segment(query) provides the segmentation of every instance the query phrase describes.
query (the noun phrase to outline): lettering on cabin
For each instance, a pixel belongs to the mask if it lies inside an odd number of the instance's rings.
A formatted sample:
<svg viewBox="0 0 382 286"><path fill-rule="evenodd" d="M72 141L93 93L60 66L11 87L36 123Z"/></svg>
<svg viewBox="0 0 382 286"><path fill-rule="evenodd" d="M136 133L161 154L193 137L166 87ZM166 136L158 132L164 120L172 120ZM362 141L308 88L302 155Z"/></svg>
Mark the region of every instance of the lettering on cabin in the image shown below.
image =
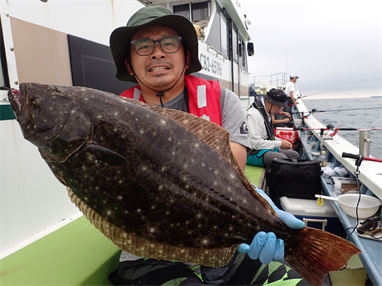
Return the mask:
<svg viewBox="0 0 382 286"><path fill-rule="evenodd" d="M203 70L222 76L222 63L213 59L210 59L209 56L205 55L202 52L200 55L200 62Z"/></svg>

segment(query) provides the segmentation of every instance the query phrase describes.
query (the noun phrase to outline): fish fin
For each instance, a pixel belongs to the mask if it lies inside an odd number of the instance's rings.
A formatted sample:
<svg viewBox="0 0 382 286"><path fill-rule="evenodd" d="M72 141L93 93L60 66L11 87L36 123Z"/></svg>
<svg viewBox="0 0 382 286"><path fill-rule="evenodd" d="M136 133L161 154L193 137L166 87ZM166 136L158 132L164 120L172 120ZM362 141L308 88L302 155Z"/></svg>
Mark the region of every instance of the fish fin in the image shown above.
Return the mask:
<svg viewBox="0 0 382 286"><path fill-rule="evenodd" d="M234 245L230 247L224 248L205 249L201 248L200 249L184 247L179 247L167 245L144 239L126 231L110 223L97 213L70 190L70 188L67 188L69 196L71 200L94 226L117 246L121 249L129 253L142 257L157 259L169 260L186 261L191 263L200 264L212 267L223 267L228 264L237 249L238 245Z"/></svg>
<svg viewBox="0 0 382 286"><path fill-rule="evenodd" d="M289 240L284 238L286 256L285 254L285 260L311 285L322 285L325 275L330 272L345 268L349 259L354 255L362 252L352 243L342 238L325 231L322 231L314 228L307 227L296 231L295 235Z"/></svg>
<svg viewBox="0 0 382 286"><path fill-rule="evenodd" d="M122 165L128 163L127 159L121 155L111 150L101 146L94 144L90 144L85 147L81 152L88 152L95 156L98 160L105 162L110 165L115 165L113 166Z"/></svg>

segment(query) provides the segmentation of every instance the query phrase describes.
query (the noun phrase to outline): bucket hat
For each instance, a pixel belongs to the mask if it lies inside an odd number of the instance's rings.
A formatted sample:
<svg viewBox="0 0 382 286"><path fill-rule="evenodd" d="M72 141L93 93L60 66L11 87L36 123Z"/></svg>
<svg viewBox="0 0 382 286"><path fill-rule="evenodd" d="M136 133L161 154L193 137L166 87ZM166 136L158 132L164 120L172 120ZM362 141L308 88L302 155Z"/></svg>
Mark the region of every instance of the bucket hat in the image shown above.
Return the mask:
<svg viewBox="0 0 382 286"><path fill-rule="evenodd" d="M274 105L285 107L287 107L286 100L287 102L287 96L283 90L273 88L270 90L265 94L263 94L263 97L267 100Z"/></svg>
<svg viewBox="0 0 382 286"><path fill-rule="evenodd" d="M186 18L182 16L173 14L172 12L165 8L160 6L148 6L140 9L129 19L126 26L117 28L113 31L110 37L110 48L117 69L116 76L119 80L137 82L134 76L130 75L125 64L125 60L130 52L130 42L133 35L138 31L144 28L155 25L164 26L171 28L177 32L182 38L185 49L190 52L191 58L189 67L186 71L186 75L201 70L201 66L198 57L198 42L195 29L191 22Z"/></svg>

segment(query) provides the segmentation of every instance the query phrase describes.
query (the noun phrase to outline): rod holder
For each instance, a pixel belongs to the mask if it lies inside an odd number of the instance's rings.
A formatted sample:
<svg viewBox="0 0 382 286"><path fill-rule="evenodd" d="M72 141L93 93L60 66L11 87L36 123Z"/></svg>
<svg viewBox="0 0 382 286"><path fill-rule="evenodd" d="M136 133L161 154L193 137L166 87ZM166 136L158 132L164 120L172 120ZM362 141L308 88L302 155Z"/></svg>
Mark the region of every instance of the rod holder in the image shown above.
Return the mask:
<svg viewBox="0 0 382 286"><path fill-rule="evenodd" d="M359 133L359 154L365 157L369 157L370 149L370 130L360 130Z"/></svg>

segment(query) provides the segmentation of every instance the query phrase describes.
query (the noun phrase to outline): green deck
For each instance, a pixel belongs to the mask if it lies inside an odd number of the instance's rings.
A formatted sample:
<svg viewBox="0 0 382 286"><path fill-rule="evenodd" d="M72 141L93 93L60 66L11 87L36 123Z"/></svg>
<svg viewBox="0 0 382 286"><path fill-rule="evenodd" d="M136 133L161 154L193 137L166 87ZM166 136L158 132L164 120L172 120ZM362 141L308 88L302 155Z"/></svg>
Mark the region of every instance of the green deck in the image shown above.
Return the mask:
<svg viewBox="0 0 382 286"><path fill-rule="evenodd" d="M85 217L81 217L48 235L12 254L0 260L0 285L111 285L107 278L110 273L117 268L119 258L120 250L87 221ZM259 186L263 171L263 168L251 166L246 166L246 174L253 184Z"/></svg>
<svg viewBox="0 0 382 286"><path fill-rule="evenodd" d="M117 247L88 222L85 217L80 217L74 221L5 258L0 261L0 285L111 285L107 278L109 273L117 268L120 251Z"/></svg>

